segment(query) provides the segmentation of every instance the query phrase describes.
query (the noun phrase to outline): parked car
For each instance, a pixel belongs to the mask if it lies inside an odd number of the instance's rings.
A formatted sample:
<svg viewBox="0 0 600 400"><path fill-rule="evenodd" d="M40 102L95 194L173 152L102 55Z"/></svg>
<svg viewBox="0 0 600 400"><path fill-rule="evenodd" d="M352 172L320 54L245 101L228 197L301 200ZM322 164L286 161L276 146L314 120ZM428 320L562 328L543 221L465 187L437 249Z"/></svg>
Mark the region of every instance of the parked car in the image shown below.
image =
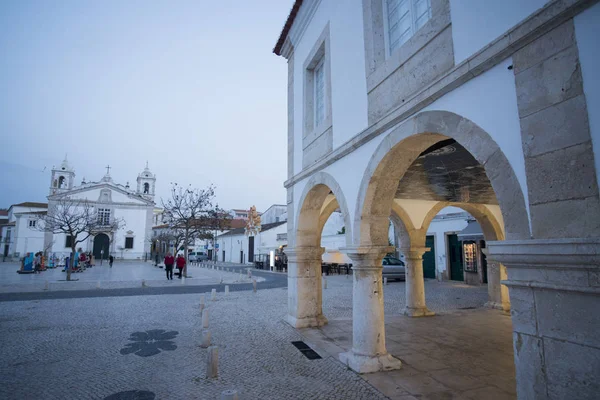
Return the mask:
<svg viewBox="0 0 600 400"><path fill-rule="evenodd" d="M190 262L199 262L208 260L208 256L207 253L203 252L192 252L188 254L188 258Z"/></svg>
<svg viewBox="0 0 600 400"><path fill-rule="evenodd" d="M406 273L405 266L404 262L397 258L392 256L384 256L382 264L383 268L382 275L385 279L386 276L389 280L393 279L400 280L406 280Z"/></svg>

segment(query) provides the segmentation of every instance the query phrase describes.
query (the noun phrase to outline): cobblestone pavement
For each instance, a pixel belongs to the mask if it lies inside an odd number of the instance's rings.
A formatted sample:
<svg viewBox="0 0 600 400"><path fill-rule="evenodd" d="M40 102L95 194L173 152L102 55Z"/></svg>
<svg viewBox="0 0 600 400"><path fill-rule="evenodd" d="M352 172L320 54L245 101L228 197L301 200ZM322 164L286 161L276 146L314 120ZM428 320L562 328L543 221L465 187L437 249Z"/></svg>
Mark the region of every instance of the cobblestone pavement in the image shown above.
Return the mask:
<svg viewBox="0 0 600 400"><path fill-rule="evenodd" d="M219 379L205 379L207 350L200 348L199 294L81 298L0 302L0 334L3 339L0 354L3 383L0 387L0 399L104 399L121 392L146 391L153 393L156 399L217 399L222 391L233 388L240 391L243 399L356 399L413 398L409 396L449 395L453 392L439 390L432 392L431 388L447 389L438 385L443 377L434 378L426 374L428 355L420 355L419 338L427 329L425 322L433 330L437 324L444 330L429 334L455 347L468 342L483 329L482 336L489 335L485 324L475 319L468 322L456 319L460 334L468 338L446 335L456 326L452 319L459 308L480 307L485 301L485 288L434 282L426 282L428 305L442 316L417 320L398 316L403 306L404 282L394 282L384 287L388 344L403 360L408 374L418 375L420 380L411 387L406 377L398 376L398 384L387 375L377 378L377 374L361 377L338 362L337 353L351 342L351 314L352 280L341 276L328 277L328 287L324 292L324 313L332 323L315 334L331 337L319 344L315 336L293 329L283 321L287 310L287 289L231 292L227 298L221 292L214 303L206 296L211 323L212 342L219 347ZM322 359L308 360L290 342L298 340L313 341ZM439 363L451 353L439 342L440 351L434 361ZM395 318L408 323L408 327L395 328ZM486 369L488 359L480 357L475 360ZM414 359L409 362L407 348L412 348ZM481 310L459 311L469 316ZM493 347L500 343L492 338L489 342ZM429 379L435 381L437 386L427 386ZM490 390L486 385L474 390ZM389 385L399 388L392 393ZM443 317L450 321L439 324ZM410 332L412 325L420 327ZM400 342L410 339L410 344Z"/></svg>

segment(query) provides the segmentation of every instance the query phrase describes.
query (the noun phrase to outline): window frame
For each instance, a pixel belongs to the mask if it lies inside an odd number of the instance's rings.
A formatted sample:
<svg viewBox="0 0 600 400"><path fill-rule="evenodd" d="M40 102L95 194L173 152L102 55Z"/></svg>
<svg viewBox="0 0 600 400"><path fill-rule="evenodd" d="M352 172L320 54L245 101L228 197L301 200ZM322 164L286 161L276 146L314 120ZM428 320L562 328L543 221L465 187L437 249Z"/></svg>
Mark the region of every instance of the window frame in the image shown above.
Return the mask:
<svg viewBox="0 0 600 400"><path fill-rule="evenodd" d="M392 45L390 35L389 8L389 4L390 0L382 0L383 4L383 9L384 37L386 58L389 58L395 51L399 49L411 39L426 23L432 19L432 4L431 0L424 0L428 2L428 11L429 17L421 27L417 28L416 25L416 21L414 17L415 13L415 2L420 0L405 0L409 3L410 11L410 18L412 34L408 36L406 40L398 43L397 47L392 49Z"/></svg>
<svg viewBox="0 0 600 400"><path fill-rule="evenodd" d="M126 237L125 238L124 249L133 249L134 247L134 237L132 236L128 236ZM131 242L131 247L127 247L128 241L130 240Z"/></svg>
<svg viewBox="0 0 600 400"><path fill-rule="evenodd" d="M313 74L313 98L314 107L313 114L314 118L313 125L316 130L325 120L326 118L326 106L327 96L325 86L326 88L325 59L324 53L323 55L317 62L312 72ZM319 80L318 82L319 73L322 78L322 88L321 86L322 96L321 103L318 102L319 96ZM319 119L319 109L322 109L321 114Z"/></svg>
<svg viewBox="0 0 600 400"><path fill-rule="evenodd" d="M71 235L65 235L65 248L72 248L73 238L73 236Z"/></svg>
<svg viewBox="0 0 600 400"><path fill-rule="evenodd" d="M97 222L102 226L106 226L110 225L112 210L109 208L98 208L97 211Z"/></svg>
<svg viewBox="0 0 600 400"><path fill-rule="evenodd" d="M29 219L28 222L28 227L31 228L35 228L36 226L36 220L34 219Z"/></svg>

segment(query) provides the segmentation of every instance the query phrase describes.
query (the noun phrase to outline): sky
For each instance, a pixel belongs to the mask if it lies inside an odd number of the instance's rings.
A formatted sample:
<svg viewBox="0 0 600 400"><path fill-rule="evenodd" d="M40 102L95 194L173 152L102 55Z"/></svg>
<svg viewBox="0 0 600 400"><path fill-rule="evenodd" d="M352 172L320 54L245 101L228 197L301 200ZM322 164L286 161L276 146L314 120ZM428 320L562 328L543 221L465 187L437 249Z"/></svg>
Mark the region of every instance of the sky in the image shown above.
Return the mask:
<svg viewBox="0 0 600 400"><path fill-rule="evenodd" d="M156 202L168 196L171 182L203 189L212 183L216 186L216 200L222 208L248 208L253 204L262 212L273 204L286 204L284 184L287 172L287 61L272 52L294 0L193 0L36 0L4 0L0 6L0 208L24 201L47 201L52 165L58 167L66 155L76 174L75 183L100 181L109 164L114 182L135 186L135 180L147 163L157 177Z"/></svg>

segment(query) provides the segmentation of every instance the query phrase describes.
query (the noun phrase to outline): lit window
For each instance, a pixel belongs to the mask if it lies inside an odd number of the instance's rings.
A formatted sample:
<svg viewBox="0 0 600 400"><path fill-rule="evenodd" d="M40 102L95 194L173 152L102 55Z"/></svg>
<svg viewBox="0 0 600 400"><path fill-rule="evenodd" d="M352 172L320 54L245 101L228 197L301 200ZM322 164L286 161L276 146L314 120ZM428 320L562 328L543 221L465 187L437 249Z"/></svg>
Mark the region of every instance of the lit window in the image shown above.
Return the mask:
<svg viewBox="0 0 600 400"><path fill-rule="evenodd" d="M430 0L386 0L387 6L388 35L390 53L409 40L431 17L431 5Z"/></svg>
<svg viewBox="0 0 600 400"><path fill-rule="evenodd" d="M110 209L105 209L99 208L98 211L98 223L101 225L109 225L110 223Z"/></svg>
<svg viewBox="0 0 600 400"><path fill-rule="evenodd" d="M314 88L315 110L315 126L318 126L325 118L325 80L324 65L324 61L325 60L321 59L314 69Z"/></svg>

